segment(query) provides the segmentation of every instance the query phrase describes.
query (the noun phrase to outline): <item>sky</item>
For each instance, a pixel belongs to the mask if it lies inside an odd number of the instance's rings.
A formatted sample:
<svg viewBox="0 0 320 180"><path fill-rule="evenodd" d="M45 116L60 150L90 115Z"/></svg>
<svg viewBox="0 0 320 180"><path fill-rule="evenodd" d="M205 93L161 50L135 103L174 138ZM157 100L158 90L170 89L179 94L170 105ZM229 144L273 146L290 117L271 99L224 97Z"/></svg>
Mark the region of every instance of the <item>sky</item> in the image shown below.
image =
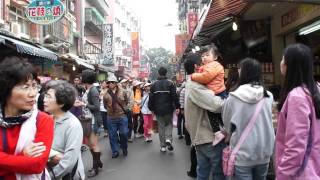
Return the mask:
<svg viewBox="0 0 320 180"><path fill-rule="evenodd" d="M175 53L175 34L179 34L178 25L178 19L177 15L178 11L178 6L175 0L127 0L126 2L127 6L131 9L140 17L141 21L141 30L143 41L143 45L148 48L158 47L162 47ZM173 24L173 26L165 27L169 23Z"/></svg>

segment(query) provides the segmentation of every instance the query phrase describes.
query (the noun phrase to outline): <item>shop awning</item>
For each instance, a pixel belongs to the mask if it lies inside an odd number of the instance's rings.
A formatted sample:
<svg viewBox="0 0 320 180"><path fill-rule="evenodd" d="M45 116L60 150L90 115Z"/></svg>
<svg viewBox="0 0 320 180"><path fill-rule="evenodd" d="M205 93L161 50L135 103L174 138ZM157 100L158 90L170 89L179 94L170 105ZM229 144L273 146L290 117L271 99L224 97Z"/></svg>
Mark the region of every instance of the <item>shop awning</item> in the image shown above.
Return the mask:
<svg viewBox="0 0 320 180"><path fill-rule="evenodd" d="M95 67L91 64L87 63L86 60L83 59L78 57L79 56L70 53L66 54L65 54L60 57L66 59L71 59L75 61L78 64L76 65L80 65L92 70L95 70Z"/></svg>
<svg viewBox="0 0 320 180"><path fill-rule="evenodd" d="M194 43L198 45L202 45L209 44L213 38L219 35L219 34L232 27L233 19L233 18L229 17L231 18L227 18L221 22L217 23L217 24L210 26L206 28L203 28L199 34L193 39Z"/></svg>
<svg viewBox="0 0 320 180"><path fill-rule="evenodd" d="M209 12L203 12L204 16L202 16L200 20L193 35L193 39L196 44L201 45L207 44L210 43L211 39L232 26L232 23L233 17L241 15L245 11L249 4L250 3L245 0L226 0L222 1L212 0L209 8L207 11Z"/></svg>
<svg viewBox="0 0 320 180"><path fill-rule="evenodd" d="M41 46L34 44L33 43L17 39L18 38L11 37L4 35L0 34L0 44L2 44L10 48L12 48L16 50L17 52L18 53L30 55L48 59L56 61L58 58L57 54Z"/></svg>
<svg viewBox="0 0 320 180"><path fill-rule="evenodd" d="M105 72L109 72L114 73L115 71L116 70L112 67L108 67L100 64L98 64L98 69Z"/></svg>

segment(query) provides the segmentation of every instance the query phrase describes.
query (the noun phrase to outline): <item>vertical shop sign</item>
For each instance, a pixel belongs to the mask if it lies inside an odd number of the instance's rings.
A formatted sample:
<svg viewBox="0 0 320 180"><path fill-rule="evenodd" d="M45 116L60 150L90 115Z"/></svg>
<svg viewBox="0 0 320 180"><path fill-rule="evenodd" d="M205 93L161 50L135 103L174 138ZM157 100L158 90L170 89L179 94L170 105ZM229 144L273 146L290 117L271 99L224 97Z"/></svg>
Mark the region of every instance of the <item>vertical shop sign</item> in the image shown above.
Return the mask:
<svg viewBox="0 0 320 180"><path fill-rule="evenodd" d="M133 68L139 68L140 53L139 38L139 33L137 32L133 32L131 33L132 45L133 54L132 56Z"/></svg>
<svg viewBox="0 0 320 180"><path fill-rule="evenodd" d="M198 20L198 16L196 12L192 12L188 13L188 31L189 35L191 35L192 36L194 31L195 31L197 24Z"/></svg>
<svg viewBox="0 0 320 180"><path fill-rule="evenodd" d="M177 56L181 56L184 52L188 45L190 37L192 37L188 34L180 34L175 36L176 50L176 54Z"/></svg>
<svg viewBox="0 0 320 180"><path fill-rule="evenodd" d="M105 65L114 65L114 61L113 44L113 25L111 24L107 24L103 25L103 57L102 64Z"/></svg>
<svg viewBox="0 0 320 180"><path fill-rule="evenodd" d="M42 25L46 25L51 24L57 21L63 17L65 12L65 8L63 4L60 0L33 0L27 7L25 12L26 16L31 22Z"/></svg>

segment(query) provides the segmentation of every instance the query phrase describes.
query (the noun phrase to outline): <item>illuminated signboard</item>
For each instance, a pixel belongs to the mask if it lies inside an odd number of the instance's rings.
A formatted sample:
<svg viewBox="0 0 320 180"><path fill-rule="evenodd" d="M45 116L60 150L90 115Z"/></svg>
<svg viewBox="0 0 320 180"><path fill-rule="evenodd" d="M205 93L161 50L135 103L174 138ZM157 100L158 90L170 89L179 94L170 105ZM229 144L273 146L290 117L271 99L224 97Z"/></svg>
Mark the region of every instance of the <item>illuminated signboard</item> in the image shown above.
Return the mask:
<svg viewBox="0 0 320 180"><path fill-rule="evenodd" d="M57 21L63 17L65 10L65 8L63 4L60 0L34 0L27 6L26 11L26 16L31 22L42 25L46 25L51 24Z"/></svg>

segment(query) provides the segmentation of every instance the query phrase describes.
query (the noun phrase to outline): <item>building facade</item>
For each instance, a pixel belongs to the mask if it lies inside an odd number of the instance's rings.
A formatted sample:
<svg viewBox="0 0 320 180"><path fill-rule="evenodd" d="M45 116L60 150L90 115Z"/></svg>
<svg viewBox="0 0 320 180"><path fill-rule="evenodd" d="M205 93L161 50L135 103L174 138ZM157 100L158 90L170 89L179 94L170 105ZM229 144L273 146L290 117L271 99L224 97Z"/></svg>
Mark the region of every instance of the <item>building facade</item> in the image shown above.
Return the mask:
<svg viewBox="0 0 320 180"><path fill-rule="evenodd" d="M114 48L114 52L115 66L120 76L126 76L137 77L139 72L140 49L141 39L141 26L140 21L137 15L130 9L126 6L125 0L109 0L108 2L111 8L110 15L108 18L108 23L113 24L113 28L114 32L113 36Z"/></svg>

